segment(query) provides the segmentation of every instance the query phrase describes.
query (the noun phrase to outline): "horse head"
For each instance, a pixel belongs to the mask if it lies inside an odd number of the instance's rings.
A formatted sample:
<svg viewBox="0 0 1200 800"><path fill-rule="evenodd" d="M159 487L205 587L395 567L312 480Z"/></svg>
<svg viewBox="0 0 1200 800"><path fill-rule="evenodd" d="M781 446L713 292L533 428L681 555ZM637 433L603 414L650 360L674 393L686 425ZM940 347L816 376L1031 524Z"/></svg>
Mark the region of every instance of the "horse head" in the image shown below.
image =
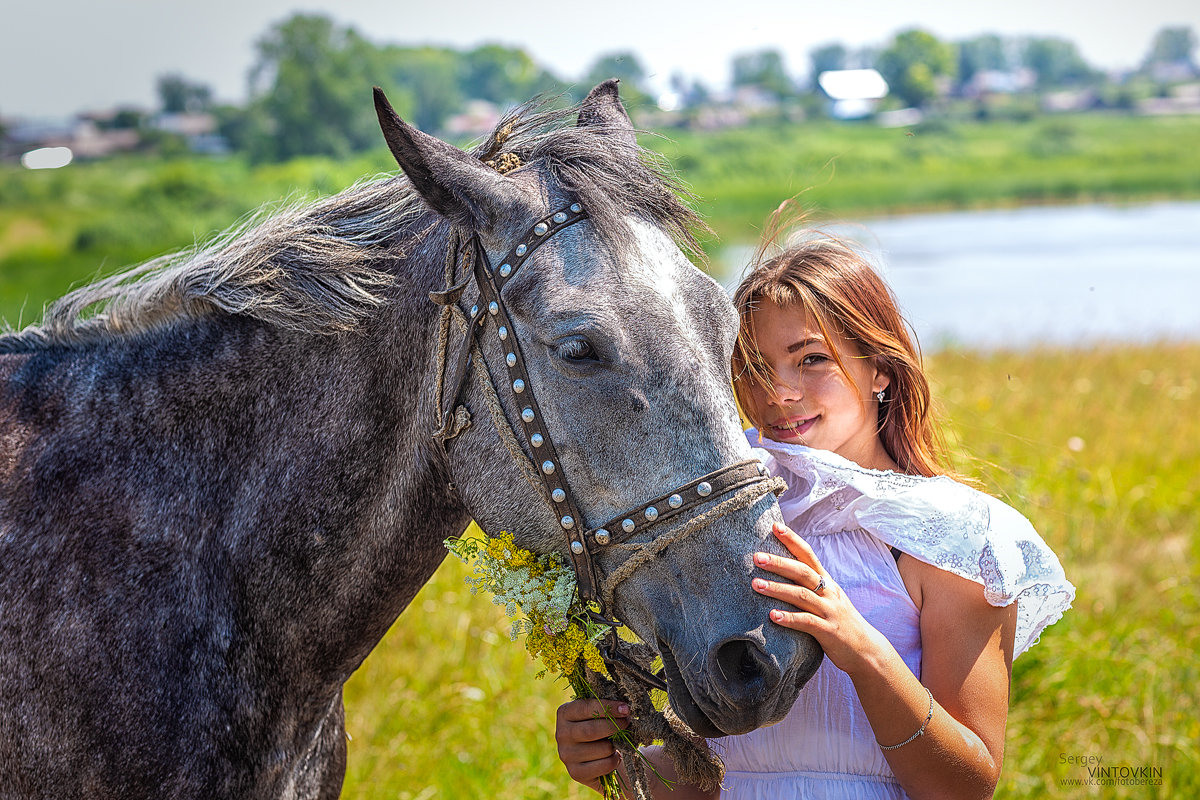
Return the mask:
<svg viewBox="0 0 1200 800"><path fill-rule="evenodd" d="M446 466L467 508L486 532L510 531L518 544L539 552L557 551L574 560L583 585L594 579L597 599L663 657L671 706L694 731L705 736L742 733L782 719L823 656L815 640L767 623L771 602L751 591L752 553L778 549L770 528L781 516L770 491L747 492L762 478L744 466L721 471L751 458L732 396L729 365L738 319L722 287L689 261L678 244L694 218L638 145L613 80L595 88L581 106L576 125L516 156L503 174L479 158L406 125L376 90L377 107L387 144L423 201L458 232L459 242L478 242L474 260L456 251L442 302L458 304L460 324L448 325L447 350L434 355L441 380ZM458 399L472 416L466 429L452 417ZM504 149L494 135L488 150Z"/></svg>

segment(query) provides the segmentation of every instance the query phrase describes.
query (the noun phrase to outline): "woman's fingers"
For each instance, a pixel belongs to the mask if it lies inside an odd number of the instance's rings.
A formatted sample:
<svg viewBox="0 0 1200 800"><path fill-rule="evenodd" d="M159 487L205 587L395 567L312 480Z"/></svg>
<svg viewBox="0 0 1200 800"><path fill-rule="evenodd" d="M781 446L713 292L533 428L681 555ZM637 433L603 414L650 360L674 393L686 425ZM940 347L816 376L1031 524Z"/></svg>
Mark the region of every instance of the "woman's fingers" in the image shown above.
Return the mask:
<svg viewBox="0 0 1200 800"><path fill-rule="evenodd" d="M561 746L564 742L573 743L606 742L619 729L627 729L630 725L628 718L616 718L610 721L609 719L598 719L561 724L556 727L556 738Z"/></svg>
<svg viewBox="0 0 1200 800"><path fill-rule="evenodd" d="M627 718L630 712L628 704L623 701L591 699L578 699L562 704L557 711L557 719L558 723L567 722L580 722L590 720Z"/></svg>
<svg viewBox="0 0 1200 800"><path fill-rule="evenodd" d="M810 565L798 560L763 552L755 553L754 560L755 566L801 585L816 586L820 579L820 573Z"/></svg>
<svg viewBox="0 0 1200 800"><path fill-rule="evenodd" d="M773 528L773 533L795 558L809 565L820 572L824 572L816 555L806 540L787 526L781 523L774 523Z"/></svg>
<svg viewBox="0 0 1200 800"><path fill-rule="evenodd" d="M620 763L620 757L611 741L605 740L559 748L559 756L571 777L576 780L586 782L612 772Z"/></svg>
<svg viewBox="0 0 1200 800"><path fill-rule="evenodd" d="M766 580L762 578L753 578L751 587L758 593L768 597L782 601L805 611L819 610L822 606L819 602L824 599L825 586L819 594L815 588L818 584L818 579L811 579L807 585Z"/></svg>
<svg viewBox="0 0 1200 800"><path fill-rule="evenodd" d="M783 627L813 635L820 641L827 628L827 621L815 614L801 611L790 611L775 609L770 612L771 621Z"/></svg>
<svg viewBox="0 0 1200 800"><path fill-rule="evenodd" d="M629 728L629 705L623 702L591 699L580 699L561 705L558 709L556 721L556 738L560 745L565 742L571 743L590 742L605 740L619 729Z"/></svg>
<svg viewBox="0 0 1200 800"><path fill-rule="evenodd" d="M565 763L569 776L574 780L598 790L598 783L599 779L614 772L619 768L621 761L619 754L615 753L606 758L582 763L570 764Z"/></svg>
<svg viewBox="0 0 1200 800"><path fill-rule="evenodd" d="M832 580L824 570L814 552L805 540L786 526L776 523L773 527L773 532L786 547L793 557L781 556L763 552L755 553L754 558L755 565L764 570L784 578L798 586L809 590L818 595L823 594L826 588L832 584ZM760 579L756 579L755 590L761 590L768 587Z"/></svg>
<svg viewBox="0 0 1200 800"><path fill-rule="evenodd" d="M826 617L831 609L823 596L812 589L813 583L806 586L756 578L752 580L752 588L760 594L785 603L792 608L775 608L770 611L769 617L772 622L790 629L818 636L826 630Z"/></svg>
<svg viewBox="0 0 1200 800"><path fill-rule="evenodd" d="M588 699L573 701L560 706L557 712L555 734L559 756L573 780L590 785L594 781L618 768L620 759L609 737L618 729L629 728L629 707L624 702Z"/></svg>
<svg viewBox="0 0 1200 800"><path fill-rule="evenodd" d="M757 577L752 580L752 587L756 592L791 605L799 611L784 609L772 611L771 619L784 626L798 630L808 630L826 614L829 605L822 600L828 600L833 584L832 578L826 573L812 549L805 540L785 525L776 523L773 527L774 534L784 545L792 557L783 556L762 552L754 554L754 562L756 566L783 579L778 581Z"/></svg>

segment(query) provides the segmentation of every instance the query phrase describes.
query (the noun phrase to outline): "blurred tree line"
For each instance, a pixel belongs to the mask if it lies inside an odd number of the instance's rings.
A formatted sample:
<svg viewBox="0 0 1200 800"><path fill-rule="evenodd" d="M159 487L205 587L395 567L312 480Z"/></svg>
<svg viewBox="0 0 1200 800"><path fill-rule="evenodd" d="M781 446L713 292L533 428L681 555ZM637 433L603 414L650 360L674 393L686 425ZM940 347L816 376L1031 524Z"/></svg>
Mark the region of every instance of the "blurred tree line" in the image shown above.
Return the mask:
<svg viewBox="0 0 1200 800"><path fill-rule="evenodd" d="M249 76L250 98L243 106L214 106L209 88L177 75L159 77L160 104L165 112L211 111L218 116L221 132L232 148L258 161L276 161L307 155L343 157L378 145L377 127L367 88L381 85L401 115L425 131L446 134L448 124L474 100L486 100L500 110L540 94L573 102L598 81L612 76L622 79L622 98L633 113L663 109L680 113L684 124L719 95L699 81L673 75L667 93L655 97L647 87L647 71L632 51L600 55L577 83L566 81L540 65L523 49L490 43L466 50L444 47L376 44L326 16L300 13L273 26L256 43L256 59ZM851 49L835 41L812 49L804 77L793 76L780 50L767 49L735 55L730 65L733 94L749 91L781 114L820 115L826 102L816 87L816 76L831 69L876 68L891 87L885 105L933 110L953 99L977 97L1005 80L1028 94L1087 88L1112 107L1128 107L1134 96L1161 92L1169 80L1196 79L1196 35L1187 27L1167 27L1157 33L1140 68L1118 80L1090 66L1072 41L1057 37L981 35L955 42L944 41L925 30L902 31L881 47Z"/></svg>
<svg viewBox="0 0 1200 800"><path fill-rule="evenodd" d="M564 103L580 101L585 88L611 76L623 79L622 96L631 106L650 101L642 87L647 73L633 53L613 53L598 58L581 84L568 83L538 64L524 49L489 43L465 51L445 47L378 45L323 15L297 14L272 27L256 44L256 59L249 76L250 100L245 106L214 109L221 119L221 129L234 148L258 160L283 160L304 155L343 156L378 145L378 127L367 89L375 84L384 88L397 111L420 129L440 133L450 118L463 110L469 100L485 100L502 110L537 96L560 97ZM160 83L160 94L165 108L168 97Z"/></svg>
<svg viewBox="0 0 1200 800"><path fill-rule="evenodd" d="M244 107L221 109L222 130L235 148L261 160L281 160L303 155L343 156L378 145L378 128L368 91L372 85L381 85L400 114L423 130L436 131L470 99L485 99L502 106L522 101L540 93L556 94L568 89L562 81L535 63L525 51L490 43L464 52L444 47L378 45L323 15L296 14L273 27L258 41L256 59L249 76L250 100Z"/></svg>

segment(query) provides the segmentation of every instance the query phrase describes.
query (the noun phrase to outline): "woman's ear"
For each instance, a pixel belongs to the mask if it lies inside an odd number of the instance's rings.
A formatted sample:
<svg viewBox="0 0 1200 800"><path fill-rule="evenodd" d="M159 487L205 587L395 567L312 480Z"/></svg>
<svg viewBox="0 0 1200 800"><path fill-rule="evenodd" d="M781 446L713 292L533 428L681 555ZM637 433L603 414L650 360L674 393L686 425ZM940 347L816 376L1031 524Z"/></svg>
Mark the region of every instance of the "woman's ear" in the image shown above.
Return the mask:
<svg viewBox="0 0 1200 800"><path fill-rule="evenodd" d="M878 393L885 390L892 383L892 375L885 365L875 362L874 374L872 380L872 393Z"/></svg>

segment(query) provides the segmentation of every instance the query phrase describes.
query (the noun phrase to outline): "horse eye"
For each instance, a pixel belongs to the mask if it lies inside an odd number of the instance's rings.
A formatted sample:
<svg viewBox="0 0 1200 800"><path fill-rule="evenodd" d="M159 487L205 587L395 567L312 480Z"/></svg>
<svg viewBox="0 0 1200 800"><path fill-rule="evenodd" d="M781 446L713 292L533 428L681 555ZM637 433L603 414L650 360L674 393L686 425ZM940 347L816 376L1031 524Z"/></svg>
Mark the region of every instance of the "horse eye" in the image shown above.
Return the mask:
<svg viewBox="0 0 1200 800"><path fill-rule="evenodd" d="M575 337L566 340L558 345L558 355L566 361L579 362L595 361L599 360L595 350L592 345L585 337Z"/></svg>

